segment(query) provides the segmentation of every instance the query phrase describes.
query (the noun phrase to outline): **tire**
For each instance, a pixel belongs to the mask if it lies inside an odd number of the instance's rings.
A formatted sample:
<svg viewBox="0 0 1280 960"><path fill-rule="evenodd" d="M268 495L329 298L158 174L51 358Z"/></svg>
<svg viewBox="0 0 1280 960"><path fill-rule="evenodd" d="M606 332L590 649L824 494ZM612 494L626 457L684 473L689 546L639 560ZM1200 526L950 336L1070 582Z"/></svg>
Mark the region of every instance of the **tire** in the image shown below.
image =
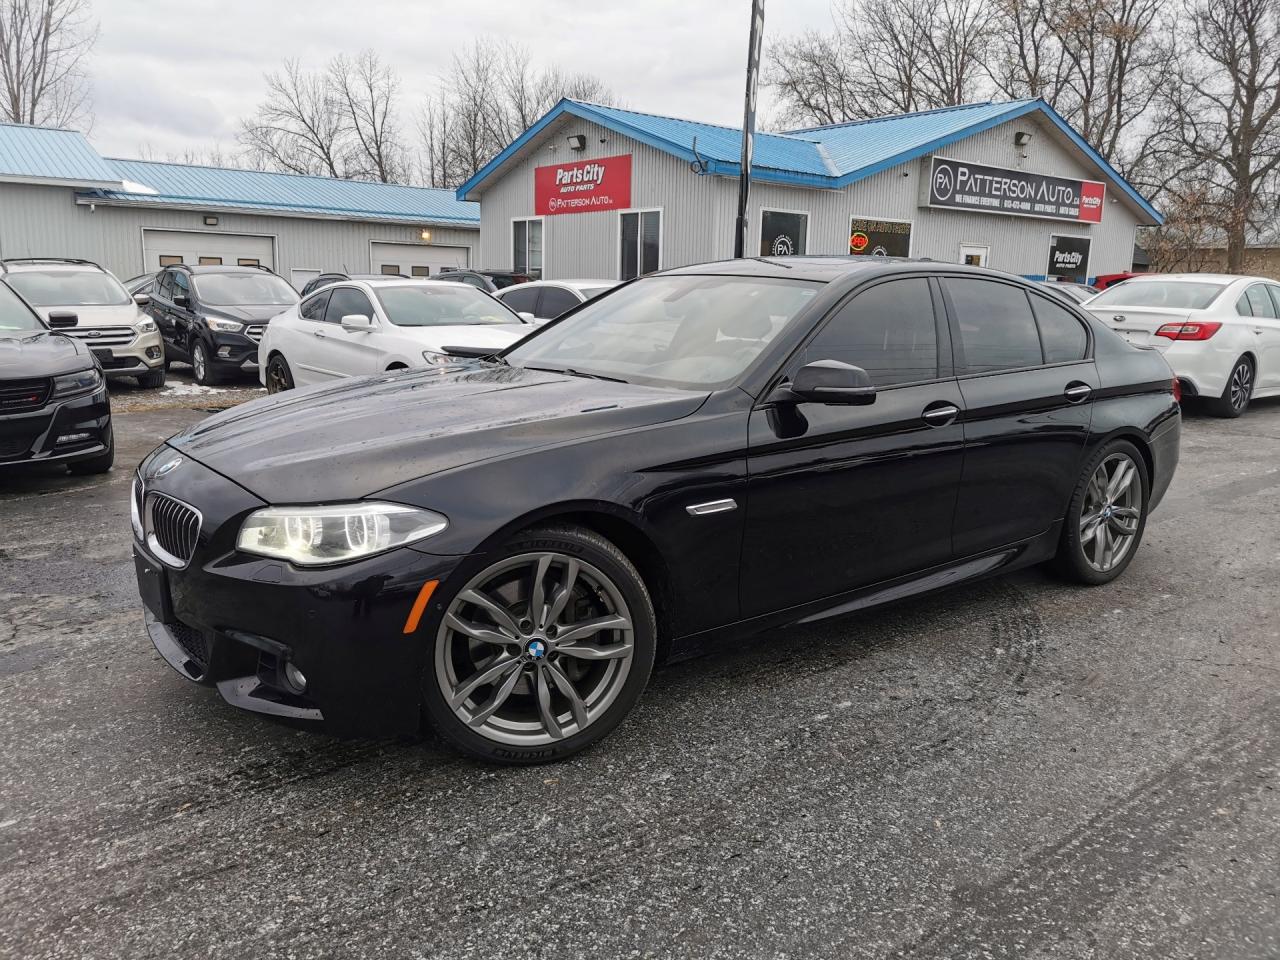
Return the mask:
<svg viewBox="0 0 1280 960"><path fill-rule="evenodd" d="M136 378L139 387L146 389L156 389L164 386L166 379L167 364L145 374L139 375Z"/></svg>
<svg viewBox="0 0 1280 960"><path fill-rule="evenodd" d="M1150 479L1144 458L1136 446L1127 440L1117 439L1106 443L1090 458L1073 492L1067 511L1057 554L1052 563L1057 572L1066 579L1088 585L1099 585L1111 582L1123 573L1138 550L1145 530L1150 496ZM1094 486L1095 475L1105 466L1114 484L1115 470L1123 462L1133 470L1133 477L1116 495L1099 497L1100 489ZM1127 538L1108 555L1103 536L1114 541L1122 536ZM1131 516L1125 511L1134 511L1137 515Z"/></svg>
<svg viewBox="0 0 1280 960"><path fill-rule="evenodd" d="M201 340L195 339L192 344L190 353L193 378L198 385L209 386L219 383L220 378L211 365L208 354L207 348Z"/></svg>
<svg viewBox="0 0 1280 960"><path fill-rule="evenodd" d="M90 475L106 473L112 468L114 461L114 443L103 453L95 457L67 464L68 472L73 475Z"/></svg>
<svg viewBox="0 0 1280 960"><path fill-rule="evenodd" d="M1207 410L1216 417L1232 419L1240 416L1246 411L1251 400L1255 383L1255 371L1253 363L1248 356L1242 356L1236 361L1222 394L1219 398L1208 400Z"/></svg>
<svg viewBox="0 0 1280 960"><path fill-rule="evenodd" d="M492 762L515 765L535 764L568 758L604 738L631 712L650 678L656 650L656 621L649 593L637 569L615 545L591 531L570 525L527 530L483 557L483 569L471 568L450 596L440 598L422 629L433 636L421 684L425 714L441 737L465 754ZM540 579L544 587L543 617L529 617L534 581ZM609 617L618 628L588 626ZM588 627L571 637L575 625ZM564 684L577 696L575 705ZM478 595L481 605L467 600Z"/></svg>
<svg viewBox="0 0 1280 960"><path fill-rule="evenodd" d="M272 394L294 389L295 385L289 365L283 356L279 354L273 354L268 362L266 378L267 393Z"/></svg>

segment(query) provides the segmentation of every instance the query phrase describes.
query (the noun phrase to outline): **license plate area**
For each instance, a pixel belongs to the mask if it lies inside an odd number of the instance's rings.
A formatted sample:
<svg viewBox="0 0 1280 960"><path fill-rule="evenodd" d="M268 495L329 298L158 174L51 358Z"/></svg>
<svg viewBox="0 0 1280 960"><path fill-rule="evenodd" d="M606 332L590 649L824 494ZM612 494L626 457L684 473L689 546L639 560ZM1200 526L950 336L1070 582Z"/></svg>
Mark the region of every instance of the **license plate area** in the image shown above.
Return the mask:
<svg viewBox="0 0 1280 960"><path fill-rule="evenodd" d="M100 362L107 364L115 360L113 350L108 348L91 348L92 353L98 358Z"/></svg>
<svg viewBox="0 0 1280 960"><path fill-rule="evenodd" d="M145 607L161 624L172 624L176 619L174 613L168 579L168 574L164 567L157 562L151 560L135 549L134 553L135 569L140 595Z"/></svg>

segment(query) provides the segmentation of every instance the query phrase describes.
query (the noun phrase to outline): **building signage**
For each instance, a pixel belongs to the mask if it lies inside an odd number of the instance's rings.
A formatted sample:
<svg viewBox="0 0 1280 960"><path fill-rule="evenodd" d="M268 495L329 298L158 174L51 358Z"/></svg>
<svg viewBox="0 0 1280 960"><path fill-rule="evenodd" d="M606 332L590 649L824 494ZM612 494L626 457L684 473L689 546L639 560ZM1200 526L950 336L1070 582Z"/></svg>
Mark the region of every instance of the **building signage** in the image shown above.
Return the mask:
<svg viewBox="0 0 1280 960"><path fill-rule="evenodd" d="M776 256L804 255L806 250L808 227L808 215L804 213L764 210L761 216L761 238L759 255L765 257Z"/></svg>
<svg viewBox="0 0 1280 960"><path fill-rule="evenodd" d="M849 253L853 255L894 256L906 257L910 255L911 233L911 222L892 221L853 217L850 222Z"/></svg>
<svg viewBox="0 0 1280 960"><path fill-rule="evenodd" d="M1052 219L1097 223L1102 221L1105 196L1105 183L1058 177L1005 168L993 167L933 156L930 161L926 201L928 206Z"/></svg>
<svg viewBox="0 0 1280 960"><path fill-rule="evenodd" d="M1050 239L1049 255L1046 276L1051 279L1058 278L1074 282L1087 283L1091 239L1087 238L1053 235Z"/></svg>
<svg viewBox="0 0 1280 960"><path fill-rule="evenodd" d="M554 215L626 209L631 206L632 157L628 154L610 157L535 167L535 216Z"/></svg>

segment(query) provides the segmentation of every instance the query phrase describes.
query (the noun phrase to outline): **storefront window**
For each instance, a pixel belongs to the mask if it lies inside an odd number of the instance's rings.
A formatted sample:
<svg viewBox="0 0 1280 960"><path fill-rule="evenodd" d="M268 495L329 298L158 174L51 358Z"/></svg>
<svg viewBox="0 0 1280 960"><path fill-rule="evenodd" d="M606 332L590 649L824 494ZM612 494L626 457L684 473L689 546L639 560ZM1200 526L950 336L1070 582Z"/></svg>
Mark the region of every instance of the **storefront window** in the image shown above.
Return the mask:
<svg viewBox="0 0 1280 960"><path fill-rule="evenodd" d="M624 281L655 272L660 268L661 256L661 211L652 210L620 213L621 249L620 279Z"/></svg>
<svg viewBox="0 0 1280 960"><path fill-rule="evenodd" d="M541 219L515 220L513 224L513 256L512 265L515 272L527 274L534 279L541 279L543 271L543 223Z"/></svg>
<svg viewBox="0 0 1280 960"><path fill-rule="evenodd" d="M762 210L761 221L760 256L770 256L775 257L795 255L802 255L806 253L809 215L807 213L771 210Z"/></svg>
<svg viewBox="0 0 1280 960"><path fill-rule="evenodd" d="M850 222L849 253L855 255L889 256L902 257L910 256L912 222L884 220L858 217L853 217Z"/></svg>

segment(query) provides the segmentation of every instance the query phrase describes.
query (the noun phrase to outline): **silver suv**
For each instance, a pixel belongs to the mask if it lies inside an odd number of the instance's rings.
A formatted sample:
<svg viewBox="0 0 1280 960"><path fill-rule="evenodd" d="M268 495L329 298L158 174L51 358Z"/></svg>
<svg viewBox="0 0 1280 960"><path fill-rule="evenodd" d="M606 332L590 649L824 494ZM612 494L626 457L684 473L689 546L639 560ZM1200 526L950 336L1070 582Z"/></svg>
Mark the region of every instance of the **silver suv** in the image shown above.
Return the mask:
<svg viewBox="0 0 1280 960"><path fill-rule="evenodd" d="M139 310L150 299L145 293L132 298L112 273L89 261L53 258L0 260L0 279L27 301L49 324L65 335L80 340L94 352L107 376L134 376L143 388L159 388L165 383L164 349L155 321Z"/></svg>

